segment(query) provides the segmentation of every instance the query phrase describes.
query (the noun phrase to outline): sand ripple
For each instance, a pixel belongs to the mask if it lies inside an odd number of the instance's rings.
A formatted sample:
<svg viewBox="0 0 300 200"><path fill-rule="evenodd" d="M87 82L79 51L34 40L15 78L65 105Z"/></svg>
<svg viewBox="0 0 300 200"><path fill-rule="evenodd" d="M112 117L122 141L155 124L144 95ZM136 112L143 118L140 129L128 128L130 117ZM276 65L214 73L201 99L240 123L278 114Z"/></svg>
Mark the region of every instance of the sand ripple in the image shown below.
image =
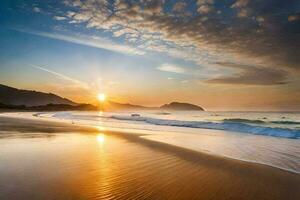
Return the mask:
<svg viewBox="0 0 300 200"><path fill-rule="evenodd" d="M53 137L1 137L0 142L0 199L135 199L299 199L300 195L299 190L300 180L299 175L264 166L206 156L196 153L133 137L122 137L106 133L92 134L83 134L70 133L66 134L57 134Z"/></svg>

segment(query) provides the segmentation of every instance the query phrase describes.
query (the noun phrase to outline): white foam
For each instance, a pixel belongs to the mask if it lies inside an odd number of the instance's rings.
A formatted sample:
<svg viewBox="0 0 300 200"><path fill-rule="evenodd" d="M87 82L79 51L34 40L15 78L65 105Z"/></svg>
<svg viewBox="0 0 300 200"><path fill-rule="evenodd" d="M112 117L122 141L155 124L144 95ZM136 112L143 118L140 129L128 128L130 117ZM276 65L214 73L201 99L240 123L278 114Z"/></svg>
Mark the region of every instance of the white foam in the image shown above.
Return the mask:
<svg viewBox="0 0 300 200"><path fill-rule="evenodd" d="M213 122L193 121L170 120L168 119L158 119L146 117L119 116L112 116L112 118L120 120L142 121L146 123L157 125L174 126L183 127L209 129L224 130L245 133L260 135L264 135L277 137L290 138L300 138L300 130L296 130L287 128L279 128L267 127L256 125L250 125L245 123L239 122L221 122L217 123Z"/></svg>

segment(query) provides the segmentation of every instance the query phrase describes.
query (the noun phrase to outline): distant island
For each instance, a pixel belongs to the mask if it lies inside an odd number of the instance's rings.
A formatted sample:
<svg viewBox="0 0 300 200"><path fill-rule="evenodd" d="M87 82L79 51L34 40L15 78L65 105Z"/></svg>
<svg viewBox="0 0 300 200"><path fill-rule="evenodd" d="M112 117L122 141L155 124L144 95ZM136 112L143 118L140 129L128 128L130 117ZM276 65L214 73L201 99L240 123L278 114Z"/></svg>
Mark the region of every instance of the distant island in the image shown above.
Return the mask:
<svg viewBox="0 0 300 200"><path fill-rule="evenodd" d="M0 84L0 109L10 110L51 111L64 111L73 110L90 111L94 111L99 110L100 107L89 104L84 104L76 103L70 100L51 93L45 93L36 91L24 90L15 88ZM190 110L201 111L205 110L201 107L193 104L187 103L174 102L157 107L148 107L139 105L127 104L119 103L111 101L107 101L105 104L105 109L108 110L156 110L160 109L165 110L192 111Z"/></svg>
<svg viewBox="0 0 300 200"><path fill-rule="evenodd" d="M200 106L188 103L172 102L173 103L166 104L160 107L161 109L170 110L194 110L203 111L205 110L201 107Z"/></svg>

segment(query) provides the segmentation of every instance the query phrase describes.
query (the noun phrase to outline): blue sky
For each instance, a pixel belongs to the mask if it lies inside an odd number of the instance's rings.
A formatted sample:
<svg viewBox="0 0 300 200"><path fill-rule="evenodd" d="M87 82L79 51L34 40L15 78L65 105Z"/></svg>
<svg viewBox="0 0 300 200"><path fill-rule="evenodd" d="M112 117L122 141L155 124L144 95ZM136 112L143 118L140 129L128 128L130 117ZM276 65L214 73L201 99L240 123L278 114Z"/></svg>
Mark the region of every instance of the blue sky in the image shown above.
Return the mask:
<svg viewBox="0 0 300 200"><path fill-rule="evenodd" d="M160 0L142 0L128 1L108 0L42 1L30 1L3 0L0 6L0 79L1 83L21 88L53 92L80 102L94 102L97 92L105 92L113 100L150 105L157 105L174 100L181 101L188 101L213 109L285 109L294 110L300 108L299 67L300 2L295 0L284 1L274 0L227 0L223 1L205 0L168 1Z"/></svg>

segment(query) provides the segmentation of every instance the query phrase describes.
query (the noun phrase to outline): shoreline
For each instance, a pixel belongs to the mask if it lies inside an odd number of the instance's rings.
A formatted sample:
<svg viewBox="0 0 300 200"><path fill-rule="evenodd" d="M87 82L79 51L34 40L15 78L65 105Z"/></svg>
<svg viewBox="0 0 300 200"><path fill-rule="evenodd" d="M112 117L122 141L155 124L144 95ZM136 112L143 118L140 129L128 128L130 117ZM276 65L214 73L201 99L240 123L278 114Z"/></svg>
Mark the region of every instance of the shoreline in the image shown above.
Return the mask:
<svg viewBox="0 0 300 200"><path fill-rule="evenodd" d="M45 138L53 134L54 138L49 141L53 141L57 138L65 137L72 138L79 134L84 138L88 136L94 138L100 134L105 136L108 143L110 140L117 141L127 141L125 146L119 151L117 149L108 151L115 154L121 154L128 149L134 148L129 154L123 153L127 156L122 158L111 155L107 157L105 151L91 152L92 154L99 155L104 161L99 163L98 160L96 169L101 166L109 168L116 162L127 165L120 168L129 172L120 174L121 176L130 177L134 182L129 184L136 184L141 180L145 184L157 182L158 186L151 186L152 192L158 192L159 197L166 195L174 197L173 192L177 192L185 197L188 195L202 199L261 199L296 199L300 198L300 178L299 174L269 166L260 164L242 161L196 151L161 142L153 141L143 138L141 134L135 134L106 130L100 130L94 127L70 124L71 123L33 119L25 119L5 117L0 116L0 125L8 135L0 137L0 141L13 132L17 134L12 137L25 142L27 142L17 135L29 134L30 138L34 138L34 134L41 136L45 133ZM113 179L115 183L121 181L122 188L131 192L128 194L118 190L109 192L119 192L123 195L127 194L129 199L136 188L130 187L127 183L123 183L124 179ZM84 160L79 159L79 167L82 164L91 163L86 159L92 155L84 154ZM160 195L160 184L173 185L164 189L164 193ZM182 184L186 185L185 192L181 191L181 187L176 188ZM155 178L147 173L161 174ZM82 176L90 172L80 170ZM100 177L109 174L102 174L106 171L100 171ZM145 188L139 192L145 192L150 190ZM118 170L114 170L109 173L119 173ZM108 145L107 148L113 148L114 144ZM113 162L108 162L107 159L113 159ZM15 179L14 175L9 178ZM200 188L203 192L198 193ZM207 188L203 190L202 186ZM173 159L177 160L173 163ZM63 145L70 146L64 143Z"/></svg>
<svg viewBox="0 0 300 200"><path fill-rule="evenodd" d="M170 143L153 139L150 137L155 135L158 131L145 130L131 129L129 128L127 129L107 127L103 127L100 131L104 132L108 132L111 134L129 137L131 138L134 137L141 142L145 141L151 143L170 146L192 152L198 154L202 154L220 159L228 159L234 161L256 165L260 165L268 167L273 168L294 174L300 175L300 171L298 171L273 165L268 163L259 162L251 160L237 158L225 156L203 151L196 150L191 148ZM99 131L98 126L96 126L85 124L80 124L78 123L74 124L69 121L64 119L60 120L53 118L49 118L37 116L35 112L21 112L22 114L26 113L30 115L26 116L18 116L19 112L7 112L13 115L4 115L7 113L3 112L4 113L0 113L0 121L5 118L15 120L13 119L20 120L27 120L30 122L34 122L41 125L46 125L46 123L50 123L70 127L67 130L81 131L85 130L90 132ZM51 133L51 130L47 129L42 130ZM203 129L203 131L210 131L210 129ZM65 132L67 131L64 129L59 132ZM31 127L28 128L32 131ZM59 130L55 130L54 132Z"/></svg>
<svg viewBox="0 0 300 200"><path fill-rule="evenodd" d="M16 120L16 122L20 120L28 121L28 123L33 123L36 125L41 125L41 126L36 129L29 126L27 131L42 131L48 133L65 133L77 131L87 133L94 133L103 132L107 134L115 135L128 138L132 140L138 141L144 144L151 144L150 146L156 145L165 146L169 148L177 149L197 155L212 157L212 159L222 159L234 162L241 163L246 163L250 165L259 165L290 173L299 175L299 172L274 166L265 163L253 162L253 161L237 159L209 153L183 147L167 143L146 138L149 134L144 134L137 131L134 135L129 129L122 130L106 128L106 126L104 130L99 130L97 127L93 126L77 124L70 124L69 121L59 121L55 119L43 118L39 118L34 115L31 119L14 117L0 116L0 126L2 120L6 121L7 120ZM52 126L57 125L52 129L40 127L48 124L46 123L51 123ZM16 130L20 131L18 127L16 129L12 128L12 130Z"/></svg>

